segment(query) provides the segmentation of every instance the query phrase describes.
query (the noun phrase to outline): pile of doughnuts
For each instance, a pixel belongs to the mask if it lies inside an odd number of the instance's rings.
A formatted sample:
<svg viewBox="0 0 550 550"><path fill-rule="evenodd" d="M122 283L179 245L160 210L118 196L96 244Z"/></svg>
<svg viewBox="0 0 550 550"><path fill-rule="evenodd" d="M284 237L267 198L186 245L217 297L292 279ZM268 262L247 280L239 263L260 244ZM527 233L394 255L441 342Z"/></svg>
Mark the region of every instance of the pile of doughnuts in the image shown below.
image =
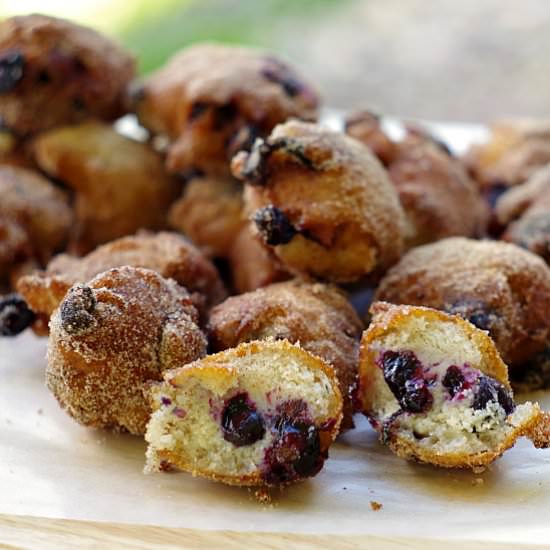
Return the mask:
<svg viewBox="0 0 550 550"><path fill-rule="evenodd" d="M354 427L354 414L364 413L384 444L401 457L443 467L484 468L525 435L539 448L550 446L550 419L536 403L515 404L513 390L550 388L550 131L544 124L520 121L495 124L490 142L472 148L462 159L420 126L406 126L402 140L391 138L379 117L365 110L347 116L341 132L325 127L319 119L320 99L316 90L293 67L268 52L209 43L187 47L149 77L137 78L134 58L113 40L68 21L34 14L4 20L0 26L0 335L14 337L28 328L48 339L46 384L63 409L81 425L142 435L148 443L146 472L177 469L232 485L281 486L318 475L338 435ZM121 134L115 120L133 113L145 137L139 139Z"/></svg>

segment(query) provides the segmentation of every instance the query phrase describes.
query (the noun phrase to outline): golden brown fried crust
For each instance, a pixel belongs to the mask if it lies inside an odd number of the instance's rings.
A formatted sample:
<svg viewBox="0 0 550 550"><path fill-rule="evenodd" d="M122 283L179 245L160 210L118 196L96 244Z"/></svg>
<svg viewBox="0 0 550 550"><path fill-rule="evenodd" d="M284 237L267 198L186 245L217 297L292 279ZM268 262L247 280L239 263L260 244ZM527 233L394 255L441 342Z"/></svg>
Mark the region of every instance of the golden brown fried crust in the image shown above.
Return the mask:
<svg viewBox="0 0 550 550"><path fill-rule="evenodd" d="M326 452L339 433L342 416L342 401L337 379L333 369L321 359L312 355L297 345L292 344L287 341L254 341L256 342L241 343L237 347L208 356L200 360L180 368L165 373L164 381L175 386L185 384L186 378L193 375L194 370L198 368L214 382L225 376L228 369L238 373L238 364L241 357L259 353L265 350L272 350L276 352L284 352L291 359L302 364L310 370L323 372L330 380L334 394L331 405L331 410L327 420L335 420L320 432L321 454ZM235 486L261 486L265 483L260 470L248 475L238 476L226 476L214 474L197 469L195 464L184 462L179 454L167 450L157 451L158 458L184 471L190 472L194 475Z"/></svg>
<svg viewBox="0 0 550 550"><path fill-rule="evenodd" d="M133 234L140 228L153 229L165 229L168 208L179 192L179 185L165 173L161 157L146 145L121 136L110 126L97 122L87 122L80 125L56 129L41 135L34 141L34 150L37 162L41 168L49 174L60 179L75 191L76 228L71 245L71 251L81 254L87 253L98 245L122 236Z"/></svg>
<svg viewBox="0 0 550 550"><path fill-rule="evenodd" d="M183 194L172 206L169 213L169 222L172 227L184 233L208 256L224 258L228 257L232 245L241 229L247 223L242 214L243 204L242 196L243 188L239 182L228 178L201 178L194 179L187 184Z"/></svg>
<svg viewBox="0 0 550 550"><path fill-rule="evenodd" d="M357 380L358 345L363 326L360 320L342 292L335 287L316 283L294 280L268 286L242 295L229 298L212 310L208 325L209 344L214 352L237 346L241 343L269 338L286 339L293 343L299 343L303 349L322 358L334 367L344 401L344 416L342 430L353 427L353 396Z"/></svg>
<svg viewBox="0 0 550 550"><path fill-rule="evenodd" d="M397 151L397 144L390 139L382 129L380 118L376 115L367 111L361 111L352 114L345 119L345 133L356 139L369 147L372 151L381 161L386 167L391 163Z"/></svg>
<svg viewBox="0 0 550 550"><path fill-rule="evenodd" d="M531 440L533 444L536 448L545 449L550 447L550 412L544 412L541 416L539 422L534 425L527 435Z"/></svg>
<svg viewBox="0 0 550 550"><path fill-rule="evenodd" d="M25 135L93 117L111 120L123 114L123 95L128 82L134 77L135 65L133 58L115 42L91 29L77 25L68 21L42 15L28 15L6 19L0 23L0 64L10 68L10 74L4 76L0 86L0 116L4 125L17 134Z"/></svg>
<svg viewBox="0 0 550 550"><path fill-rule="evenodd" d="M367 112L351 115L346 122L346 132L369 147L387 167L390 178L396 187L406 216L405 248L410 248L452 236L478 237L485 234L489 216L487 205L479 193L477 185L469 177L462 163L450 155L446 147L421 129L408 126L405 138L398 142L392 142L383 131L380 120Z"/></svg>
<svg viewBox="0 0 550 550"><path fill-rule="evenodd" d="M478 327L489 332L505 362L512 367L521 370L523 364L543 349L550 336L550 270L540 258L514 245L500 242L478 241L461 238L451 238L411 250L383 277L374 299L399 304L422 305L460 315Z"/></svg>
<svg viewBox="0 0 550 550"><path fill-rule="evenodd" d="M509 224L502 238L523 247L540 256L550 265L550 165L537 171L526 183L511 189L502 195L496 205L495 211L499 222L503 225Z"/></svg>
<svg viewBox="0 0 550 550"><path fill-rule="evenodd" d="M406 138L397 144L395 155L388 168L390 177L396 187L407 218L406 248L410 248L452 236L480 237L485 234L489 215L488 207L479 193L476 185L469 177L462 164L447 153L435 142L422 134L409 131Z"/></svg>
<svg viewBox="0 0 550 550"><path fill-rule="evenodd" d="M88 281L100 273L115 267L130 266L151 269L164 277L173 279L192 293L199 293L205 297L207 309L218 303L227 296L224 286L214 265L193 245L181 235L164 232L153 234L142 232L135 236L125 237L101 246L86 256L78 258L63 254L53 259L46 270L23 277L18 281L17 289L34 312L50 316L72 285Z"/></svg>
<svg viewBox="0 0 550 550"><path fill-rule="evenodd" d="M191 169L198 169L210 175L229 175L229 159L240 147L256 137L267 135L275 125L291 117L315 121L319 102L316 92L289 65L264 52L246 48L208 44L199 44L186 49L177 54L163 67L133 89L130 101L142 124L154 133L166 135L172 142L168 152L167 165L170 171L185 172Z"/></svg>
<svg viewBox="0 0 550 550"><path fill-rule="evenodd" d="M30 169L36 169L36 166L27 150L27 142L18 140L16 138L13 134L5 130L0 130L0 166L7 165Z"/></svg>
<svg viewBox="0 0 550 550"><path fill-rule="evenodd" d="M396 192L379 162L363 144L343 134L325 129L316 125L292 120L276 127L266 141L257 141L251 153L242 152L232 160L233 174L248 183L245 192L245 204L262 233L264 242L271 243L276 255L288 269L294 272L336 282L351 282L377 270L383 270L398 259L402 251L404 218Z"/></svg>
<svg viewBox="0 0 550 550"><path fill-rule="evenodd" d="M67 412L81 424L93 427L125 430L135 434L143 434L151 411L144 393L147 383L161 379L163 371L177 367L202 357L206 351L206 340L196 323L198 316L187 291L182 287L150 270L122 266L102 273L84 285L77 285L71 289L51 319L46 376L47 386Z"/></svg>
<svg viewBox="0 0 550 550"><path fill-rule="evenodd" d="M2 165L0 171L0 279L16 271L22 263L32 260L44 265L55 251L61 248L67 239L72 219L72 215L66 194L38 173L19 167Z"/></svg>
<svg viewBox="0 0 550 550"><path fill-rule="evenodd" d="M523 120L519 119L497 121L491 127L491 133L489 141L484 144L472 146L465 156L464 161L481 185L486 188L496 185L508 187L519 184L527 180L537 170L550 162L550 125L548 121Z"/></svg>
<svg viewBox="0 0 550 550"><path fill-rule="evenodd" d="M229 251L229 261L233 286L237 293L242 293L252 291L269 284L286 280L292 277L288 271L284 269L280 262L271 251L262 245L258 236L250 226L244 226L238 234Z"/></svg>
<svg viewBox="0 0 550 550"><path fill-rule="evenodd" d="M457 324L460 328L479 351L483 359L477 367L481 372L503 384L506 388L510 388L507 368L502 360L494 343L488 335L460 317L424 307L397 306L384 302L376 302L371 307L372 323L364 333L361 341L359 371L359 393L364 412L372 419L381 420L374 407L373 392L375 382L374 371L380 369L376 363L376 352L372 349L372 344L389 333L400 330L405 319L412 317L424 318L432 322L451 322ZM530 418L510 432L497 448L490 451L468 454L464 452L450 452L443 454L435 452L428 447L417 445L397 433L388 442L389 448L400 457L447 468L471 468L484 467L497 459L508 449L512 447L520 436L536 437L536 431L543 417L538 405L535 405Z"/></svg>

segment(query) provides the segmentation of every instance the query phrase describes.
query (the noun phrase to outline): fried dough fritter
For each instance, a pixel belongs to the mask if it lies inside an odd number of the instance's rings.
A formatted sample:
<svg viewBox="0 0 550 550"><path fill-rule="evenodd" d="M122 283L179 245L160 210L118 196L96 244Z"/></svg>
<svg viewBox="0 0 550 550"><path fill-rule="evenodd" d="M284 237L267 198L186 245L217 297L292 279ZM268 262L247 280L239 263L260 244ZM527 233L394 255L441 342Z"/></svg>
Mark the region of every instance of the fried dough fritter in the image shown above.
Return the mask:
<svg viewBox="0 0 550 550"><path fill-rule="evenodd" d="M94 117L110 120L122 115L125 89L135 72L135 60L115 42L93 30L65 20L43 15L34 14L9 18L0 22L0 115L3 125L19 135L25 135Z"/></svg>
<svg viewBox="0 0 550 550"><path fill-rule="evenodd" d="M87 253L98 245L126 235L131 235L141 228L156 230L166 228L168 208L179 193L179 184L165 173L161 156L144 144L122 136L110 126L96 121L92 121L73 126L58 128L40 135L34 142L34 151L36 160L41 169L62 181L75 192L75 209L76 225L71 242L71 251L81 254Z"/></svg>
<svg viewBox="0 0 550 550"><path fill-rule="evenodd" d="M171 142L168 150L167 167L172 172L186 173L198 169L209 176L229 176L229 161L234 153L252 143L255 137L268 135L274 126L292 117L315 121L319 102L316 92L289 65L267 53L249 48L215 44L197 44L174 55L166 65L135 86L130 98L130 102L141 123L153 133L167 136Z"/></svg>
<svg viewBox="0 0 550 550"><path fill-rule="evenodd" d="M219 351L234 347L241 343L269 338L282 339L297 343L307 351L322 358L335 369L344 402L342 429L348 429L353 426L353 400L356 387L359 341L363 327L359 318L342 292L333 286L294 280L270 285L255 291L228 298L212 310L208 325L209 342L212 350Z"/></svg>
<svg viewBox="0 0 550 550"><path fill-rule="evenodd" d="M400 258L403 244L404 216L395 190L382 166L364 145L346 135L311 124L292 120L276 127L267 140L257 140L251 152L241 152L232 161L233 174L246 182L245 203L264 242L290 271L334 282L352 282L376 271L382 271Z"/></svg>
<svg viewBox="0 0 550 550"><path fill-rule="evenodd" d="M46 384L63 408L77 421L85 426L127 431L141 436L152 412L144 391L150 382L161 380L164 371L183 365L206 355L206 339L197 324L198 315L186 290L174 281L165 279L153 271L125 266L101 273L90 281L73 286L52 316L48 346L48 362L46 372Z"/></svg>

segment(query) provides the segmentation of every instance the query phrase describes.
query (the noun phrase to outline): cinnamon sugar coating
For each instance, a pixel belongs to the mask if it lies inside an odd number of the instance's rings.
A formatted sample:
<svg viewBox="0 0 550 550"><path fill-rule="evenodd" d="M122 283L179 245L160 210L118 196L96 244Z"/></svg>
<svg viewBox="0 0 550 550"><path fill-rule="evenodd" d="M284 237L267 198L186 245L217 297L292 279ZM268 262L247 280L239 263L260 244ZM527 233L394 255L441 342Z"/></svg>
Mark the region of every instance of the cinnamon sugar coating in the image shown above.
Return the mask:
<svg viewBox="0 0 550 550"><path fill-rule="evenodd" d="M0 79L0 115L4 126L18 134L25 135L94 117L110 120L124 114L123 101L125 88L134 75L135 65L133 58L115 42L93 30L62 19L34 14L5 19L0 24L0 65L3 70Z"/></svg>
<svg viewBox="0 0 550 550"><path fill-rule="evenodd" d="M41 169L62 181L75 192L75 205L76 225L71 244L71 251L81 254L87 253L98 245L123 236L132 234L141 228L157 230L165 228L167 224L166 217L170 205L179 193L179 185L165 173L161 156L144 144L122 136L110 126L96 121L91 121L75 126L58 128L40 135L33 144L36 160Z"/></svg>
<svg viewBox="0 0 550 550"><path fill-rule="evenodd" d="M273 253L262 244L259 236L250 225L244 225L232 244L229 253L229 263L233 287L239 293L249 292L273 283L283 281L292 277Z"/></svg>
<svg viewBox="0 0 550 550"><path fill-rule="evenodd" d="M335 369L344 402L342 429L348 429L353 426L353 396L357 380L358 349L362 328L362 323L342 292L335 287L318 283L309 283L297 280L270 285L252 292L229 298L212 310L208 325L209 344L215 352L234 347L241 343L270 338L285 339L322 358Z"/></svg>
<svg viewBox="0 0 550 550"><path fill-rule="evenodd" d="M379 119L368 112L351 115L347 121L346 132L371 148L387 168L390 178L397 190L406 218L405 245L407 249L451 236L481 237L485 234L489 217L489 212L476 184L468 175L462 163L451 155L446 145L431 136L422 129L411 126L407 127L404 139L400 141L393 141L384 133Z"/></svg>
<svg viewBox="0 0 550 550"><path fill-rule="evenodd" d="M316 125L292 120L276 127L266 141L258 140L250 153L241 152L232 161L233 174L246 182L245 203L266 246L271 247L284 266L291 271L335 282L351 282L376 271L383 271L399 258L403 244L404 217L396 192L382 166L364 145L340 133L325 129Z"/></svg>
<svg viewBox="0 0 550 550"><path fill-rule="evenodd" d="M550 162L550 123L546 120L513 119L497 121L490 127L491 135L487 143L472 146L465 156L466 163L483 188L489 189L496 186L510 187L524 182L539 169Z"/></svg>
<svg viewBox="0 0 550 550"><path fill-rule="evenodd" d="M461 238L451 238L410 250L383 278L374 298L396 304L421 305L460 315L482 330L489 331L503 359L510 367L521 370L526 362L543 350L550 337L550 268L537 256L514 245L502 242L478 241Z"/></svg>
<svg viewBox="0 0 550 550"><path fill-rule="evenodd" d="M64 297L70 287L78 283L82 283L111 268L126 266L140 267L153 270L163 277L172 279L189 290L200 295L206 309L220 302L226 295L226 291L215 267L198 249L182 236L174 233L162 232L155 234L142 232L134 236L124 237L101 246L86 256L79 258L65 254L59 255L52 260L45 271L39 271L21 278L18 283L18 289L35 313L49 317Z"/></svg>
<svg viewBox="0 0 550 550"><path fill-rule="evenodd" d="M139 268L122 267L105 271L86 283L73 286L51 318L46 375L47 386L65 410L77 421L85 426L127 431L134 434L143 434L151 411L144 393L150 381L161 381L163 372L200 358L206 354L206 339L197 325L198 314L187 291L173 280L165 279L153 271Z"/></svg>
<svg viewBox="0 0 550 550"><path fill-rule="evenodd" d="M29 262L34 262L42 266L48 261L52 254L61 248L67 240L72 220L72 215L67 195L38 173L21 167L2 165L0 171L0 281L20 272L21 267Z"/></svg>
<svg viewBox="0 0 550 550"><path fill-rule="evenodd" d="M241 229L247 223L242 214L243 204L242 195L243 189L241 183L229 178L211 178L199 177L193 179L187 184L181 197L172 204L169 214L169 222L171 226L185 234L208 256L224 258L228 256L232 245Z"/></svg>
<svg viewBox="0 0 550 550"><path fill-rule="evenodd" d="M130 102L142 125L154 133L167 136L171 142L168 151L167 166L170 171L183 173L197 169L209 175L229 175L229 162L233 154L241 148L251 144L255 137L267 135L275 125L291 117L314 120L317 114L318 98L316 92L288 64L262 51L240 47L212 44L197 44L174 55L167 64L140 83L136 83L130 95Z"/></svg>
<svg viewBox="0 0 550 550"><path fill-rule="evenodd" d="M550 166L546 166L535 173L527 182L508 191L501 196L496 205L495 211L499 222L507 227L503 235L503 239L521 246L542 257L550 265Z"/></svg>

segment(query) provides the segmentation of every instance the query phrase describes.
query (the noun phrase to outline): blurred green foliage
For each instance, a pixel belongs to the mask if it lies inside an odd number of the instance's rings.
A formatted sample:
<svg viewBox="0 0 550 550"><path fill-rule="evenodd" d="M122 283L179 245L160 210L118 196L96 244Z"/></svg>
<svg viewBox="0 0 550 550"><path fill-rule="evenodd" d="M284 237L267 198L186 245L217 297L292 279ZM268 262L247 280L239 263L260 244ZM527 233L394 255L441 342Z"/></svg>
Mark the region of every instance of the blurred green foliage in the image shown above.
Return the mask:
<svg viewBox="0 0 550 550"><path fill-rule="evenodd" d="M199 41L217 41L252 45L279 50L280 32L274 33L291 20L294 32L302 26L311 25L315 17L327 15L327 10L335 9L349 0L181 0L168 3L160 10L151 11L145 3L119 31L120 38L139 58L140 72L146 73L163 64L172 53L191 43Z"/></svg>

